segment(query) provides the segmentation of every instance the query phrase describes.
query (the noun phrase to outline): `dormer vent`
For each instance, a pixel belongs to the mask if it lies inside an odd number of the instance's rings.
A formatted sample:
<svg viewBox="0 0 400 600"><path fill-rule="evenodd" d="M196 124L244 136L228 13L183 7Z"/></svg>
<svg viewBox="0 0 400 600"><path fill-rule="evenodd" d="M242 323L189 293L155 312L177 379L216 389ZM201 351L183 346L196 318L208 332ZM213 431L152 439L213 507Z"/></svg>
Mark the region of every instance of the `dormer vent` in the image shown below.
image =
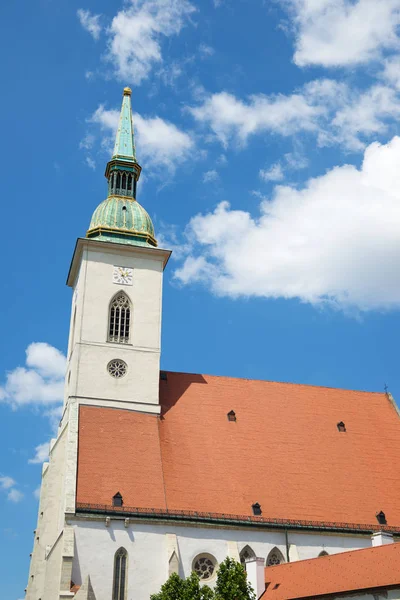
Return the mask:
<svg viewBox="0 0 400 600"><path fill-rule="evenodd" d="M387 523L386 517L384 512L382 511L380 511L380 512L376 514L376 516L378 523L382 525L386 525Z"/></svg>
<svg viewBox="0 0 400 600"><path fill-rule="evenodd" d="M344 422L340 421L342 422L337 423L337 427L339 432L346 432L346 427L344 423Z"/></svg>
<svg viewBox="0 0 400 600"><path fill-rule="evenodd" d="M168 379L167 374L168 373L164 371L160 371L160 380L165 381L169 380Z"/></svg>
<svg viewBox="0 0 400 600"><path fill-rule="evenodd" d="M261 516L262 512L260 504L258 502L252 505L253 515L256 516Z"/></svg>
<svg viewBox="0 0 400 600"><path fill-rule="evenodd" d="M228 422L229 421L235 422L237 419L236 420L236 415L234 411L232 409L231 411L227 413Z"/></svg>
<svg viewBox="0 0 400 600"><path fill-rule="evenodd" d="M118 507L122 507L123 505L123 499L121 494L119 493L121 492L118 492L114 495L113 500L113 506Z"/></svg>

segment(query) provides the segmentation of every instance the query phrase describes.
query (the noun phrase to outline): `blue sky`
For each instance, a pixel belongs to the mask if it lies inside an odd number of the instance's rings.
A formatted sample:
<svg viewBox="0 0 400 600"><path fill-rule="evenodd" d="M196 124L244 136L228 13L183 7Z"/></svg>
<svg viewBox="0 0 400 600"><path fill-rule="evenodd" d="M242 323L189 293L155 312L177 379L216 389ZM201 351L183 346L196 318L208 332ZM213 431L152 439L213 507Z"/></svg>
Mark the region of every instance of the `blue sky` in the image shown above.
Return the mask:
<svg viewBox="0 0 400 600"><path fill-rule="evenodd" d="M2 216L2 328L0 362L0 408L2 423L0 477L2 580L3 597L12 600L23 598L37 512L36 492L48 440L53 434L59 414L71 295L65 281L76 238L85 234L93 211L106 195L104 168L109 156L124 85L131 86L137 136L137 157L144 170L137 197L152 216L158 239L174 253L165 273L162 368L166 369L381 391L386 383L396 399L400 398L397 351L400 297L400 139L396 137L400 115L400 63L399 48L400 0L277 0L272 2L235 0L138 0L122 2L59 0L2 3L0 9L2 64L1 122L3 175Z"/></svg>

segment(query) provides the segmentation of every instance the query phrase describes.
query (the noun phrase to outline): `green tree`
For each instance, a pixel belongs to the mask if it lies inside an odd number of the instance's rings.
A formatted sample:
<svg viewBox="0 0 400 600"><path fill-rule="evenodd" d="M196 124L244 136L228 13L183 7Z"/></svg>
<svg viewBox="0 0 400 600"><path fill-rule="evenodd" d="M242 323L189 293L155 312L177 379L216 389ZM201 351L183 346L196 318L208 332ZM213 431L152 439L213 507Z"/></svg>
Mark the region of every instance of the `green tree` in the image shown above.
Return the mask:
<svg viewBox="0 0 400 600"><path fill-rule="evenodd" d="M162 587L160 592L151 596L151 600L256 600L255 595L250 585L247 581L246 570L241 566L243 565L228 557L220 565L218 571L216 585L214 590L205 585L201 586L197 575L194 571L186 580L182 580L177 574L173 573Z"/></svg>
<svg viewBox="0 0 400 600"><path fill-rule="evenodd" d="M214 596L215 600L256 600L255 594L247 579L246 571L240 563L231 558L227 557L219 566L216 585L214 591Z"/></svg>
<svg viewBox="0 0 400 600"><path fill-rule="evenodd" d="M185 584L186 582L181 579L176 573L172 573L166 583L162 585L160 592L151 596L151 600L183 600L184 596L183 596Z"/></svg>

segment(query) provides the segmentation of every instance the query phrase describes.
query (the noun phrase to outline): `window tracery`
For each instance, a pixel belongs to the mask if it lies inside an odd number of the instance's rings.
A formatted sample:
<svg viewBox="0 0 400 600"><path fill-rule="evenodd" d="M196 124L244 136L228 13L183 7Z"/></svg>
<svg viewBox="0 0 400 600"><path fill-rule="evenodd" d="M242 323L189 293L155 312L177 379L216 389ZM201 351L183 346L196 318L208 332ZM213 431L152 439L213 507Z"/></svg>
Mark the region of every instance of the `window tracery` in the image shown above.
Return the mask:
<svg viewBox="0 0 400 600"><path fill-rule="evenodd" d="M120 292L111 300L109 315L109 325L108 340L109 342L124 343L129 343L131 311L130 306L130 302L125 293Z"/></svg>
<svg viewBox="0 0 400 600"><path fill-rule="evenodd" d="M210 580L214 576L216 569L217 564L216 560L212 555L208 554L201 554L196 557L193 562L193 571L195 571L201 581L206 581Z"/></svg>
<svg viewBox="0 0 400 600"><path fill-rule="evenodd" d="M122 547L117 550L114 559L114 566L113 589L113 593L112 600L126 600L127 568L127 551Z"/></svg>
<svg viewBox="0 0 400 600"><path fill-rule="evenodd" d="M125 362L123 360L119 359L113 359L108 363L107 368L108 371L111 376L115 378L121 378L126 374L127 370L127 366Z"/></svg>
<svg viewBox="0 0 400 600"><path fill-rule="evenodd" d="M245 566L246 561L256 557L254 556L256 556L254 552L251 548L250 546L246 545L242 550L240 553L240 561L243 566Z"/></svg>
<svg viewBox="0 0 400 600"><path fill-rule="evenodd" d="M271 566L278 565L285 562L284 558L282 554L279 549L275 547L271 551L268 556L266 562L267 566Z"/></svg>

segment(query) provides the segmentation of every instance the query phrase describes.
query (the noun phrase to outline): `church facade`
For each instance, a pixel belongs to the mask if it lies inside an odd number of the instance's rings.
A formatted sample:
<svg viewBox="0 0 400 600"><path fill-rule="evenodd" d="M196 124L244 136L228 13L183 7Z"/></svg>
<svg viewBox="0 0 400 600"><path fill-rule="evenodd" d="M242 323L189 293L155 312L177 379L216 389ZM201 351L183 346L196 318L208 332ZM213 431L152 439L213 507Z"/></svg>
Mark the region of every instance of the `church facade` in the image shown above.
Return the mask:
<svg viewBox="0 0 400 600"><path fill-rule="evenodd" d="M83 599L98 600L148 600L174 571L185 577L195 570L205 585L213 585L219 564L227 555L242 561L261 556L266 566L371 547L371 535L379 531L400 537L400 479L396 473L400 462L400 419L392 395L292 384L160 371L163 272L172 252L158 247L152 221L136 198L141 168L136 159L131 106L131 89L125 88L113 156L105 168L109 194L94 212L86 237L77 240L67 281L73 292L63 413L56 440L52 440L49 461L43 465L39 510L26 595L27 600Z"/></svg>

